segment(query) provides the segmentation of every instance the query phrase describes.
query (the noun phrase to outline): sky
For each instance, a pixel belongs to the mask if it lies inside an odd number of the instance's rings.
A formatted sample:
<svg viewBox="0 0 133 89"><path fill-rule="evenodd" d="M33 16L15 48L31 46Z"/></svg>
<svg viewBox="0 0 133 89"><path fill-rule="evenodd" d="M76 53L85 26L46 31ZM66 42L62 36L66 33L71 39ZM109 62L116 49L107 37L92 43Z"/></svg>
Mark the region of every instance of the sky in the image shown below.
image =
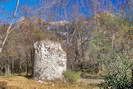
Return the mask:
<svg viewBox="0 0 133 89"><path fill-rule="evenodd" d="M59 5L60 6L55 6L48 9L44 12L41 12L44 16L41 17L44 18L46 21L49 17L50 18L48 14L46 13L52 13L52 11L54 11L56 12L52 14L54 18L53 20L69 20L71 16L71 15L74 11L75 13L78 12L81 16L88 17L92 16L92 11L91 7L90 0L59 0L62 1L67 1L63 3L65 4L65 9L66 10L64 13L64 9L63 7ZM0 0L0 20L2 19L6 21L10 21L12 15L15 9L16 4L17 0ZM45 8L49 5L45 5L47 4L45 3L42 4L42 0L20 0L20 5L19 7L25 6L30 7L28 8L33 10L33 11L41 7L42 6L46 7ZM105 0L101 0L103 4L103 7L101 8L107 9L106 4L110 3L108 2L110 1L112 4L113 8L116 8L114 9L119 10L120 7L119 6L122 2L123 4L125 0ZM22 11L22 9L19 9L17 13L17 18L21 18L19 17L23 16ZM50 4L53 3L54 0L46 0L44 1L49 1ZM35 15L30 15L30 13L29 11L29 16L33 16ZM51 18L52 20L52 17Z"/></svg>

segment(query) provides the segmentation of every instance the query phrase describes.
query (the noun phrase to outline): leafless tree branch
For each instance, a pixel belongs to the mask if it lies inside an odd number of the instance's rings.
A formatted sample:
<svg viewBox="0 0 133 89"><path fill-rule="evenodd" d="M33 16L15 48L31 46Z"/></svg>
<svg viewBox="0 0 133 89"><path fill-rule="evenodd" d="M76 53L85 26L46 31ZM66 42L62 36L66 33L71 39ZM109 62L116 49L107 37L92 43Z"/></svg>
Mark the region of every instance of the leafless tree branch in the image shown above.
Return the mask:
<svg viewBox="0 0 133 89"><path fill-rule="evenodd" d="M13 19L7 30L6 35L2 43L2 45L0 49L0 53L1 53L3 49L8 38L10 33L12 32L13 23ZM13 18L16 16L19 5L20 0L17 0L17 2L15 10L13 14Z"/></svg>

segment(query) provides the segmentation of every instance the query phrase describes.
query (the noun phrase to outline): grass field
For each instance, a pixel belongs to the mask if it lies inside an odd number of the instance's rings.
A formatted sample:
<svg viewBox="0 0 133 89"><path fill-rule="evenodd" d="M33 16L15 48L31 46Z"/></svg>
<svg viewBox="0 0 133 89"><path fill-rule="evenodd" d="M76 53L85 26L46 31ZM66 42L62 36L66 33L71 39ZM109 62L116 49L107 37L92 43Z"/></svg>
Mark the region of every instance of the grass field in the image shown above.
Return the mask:
<svg viewBox="0 0 133 89"><path fill-rule="evenodd" d="M81 87L80 83L73 84L69 83L55 82L48 82L40 83L37 81L31 79L25 78L27 77L17 76L12 76L8 77L10 76L7 77L3 76L5 77L0 77L0 85L0 89L2 89L1 87L2 86L6 87L4 88L3 89L99 89L98 87L94 86L84 86L82 85ZM84 82L85 84L85 81Z"/></svg>
<svg viewBox="0 0 133 89"><path fill-rule="evenodd" d="M40 83L37 81L30 79L27 78L22 76L4 76L2 77L1 75L0 80L0 87L4 85L5 85L6 88L4 89L99 89L98 87L94 86L81 86L80 83L73 84L69 83L55 82L48 82ZM2 89L1 87L0 89Z"/></svg>

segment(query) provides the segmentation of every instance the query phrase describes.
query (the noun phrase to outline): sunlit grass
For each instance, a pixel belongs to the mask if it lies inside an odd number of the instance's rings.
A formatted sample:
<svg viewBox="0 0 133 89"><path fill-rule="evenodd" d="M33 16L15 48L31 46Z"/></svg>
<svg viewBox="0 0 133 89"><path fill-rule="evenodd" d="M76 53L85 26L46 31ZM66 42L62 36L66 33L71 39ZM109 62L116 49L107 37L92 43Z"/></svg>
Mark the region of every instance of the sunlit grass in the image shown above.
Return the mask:
<svg viewBox="0 0 133 89"><path fill-rule="evenodd" d="M34 80L26 78L27 77L17 76L9 76L11 77L5 76L7 77L0 77L0 81L4 81L7 82L7 89L99 89L97 87L87 86L79 86L79 84L75 84L67 83L57 82L45 83L45 82L41 84L38 82Z"/></svg>

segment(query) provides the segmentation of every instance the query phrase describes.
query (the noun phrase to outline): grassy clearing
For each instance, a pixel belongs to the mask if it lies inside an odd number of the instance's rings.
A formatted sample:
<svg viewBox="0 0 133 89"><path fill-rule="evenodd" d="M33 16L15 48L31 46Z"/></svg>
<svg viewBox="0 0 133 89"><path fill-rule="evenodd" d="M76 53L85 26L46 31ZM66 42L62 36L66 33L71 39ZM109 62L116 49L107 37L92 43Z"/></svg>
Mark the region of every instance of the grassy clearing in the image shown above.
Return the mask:
<svg viewBox="0 0 133 89"><path fill-rule="evenodd" d="M77 84L64 83L58 82L54 82L50 84L43 83L41 84L34 80L25 78L26 77L18 76L12 76L8 77L10 76L7 77L3 76L5 77L0 77L0 83L5 82L7 83L7 85L6 89L100 89L98 87L94 87L90 86L91 87L87 86L80 86Z"/></svg>

